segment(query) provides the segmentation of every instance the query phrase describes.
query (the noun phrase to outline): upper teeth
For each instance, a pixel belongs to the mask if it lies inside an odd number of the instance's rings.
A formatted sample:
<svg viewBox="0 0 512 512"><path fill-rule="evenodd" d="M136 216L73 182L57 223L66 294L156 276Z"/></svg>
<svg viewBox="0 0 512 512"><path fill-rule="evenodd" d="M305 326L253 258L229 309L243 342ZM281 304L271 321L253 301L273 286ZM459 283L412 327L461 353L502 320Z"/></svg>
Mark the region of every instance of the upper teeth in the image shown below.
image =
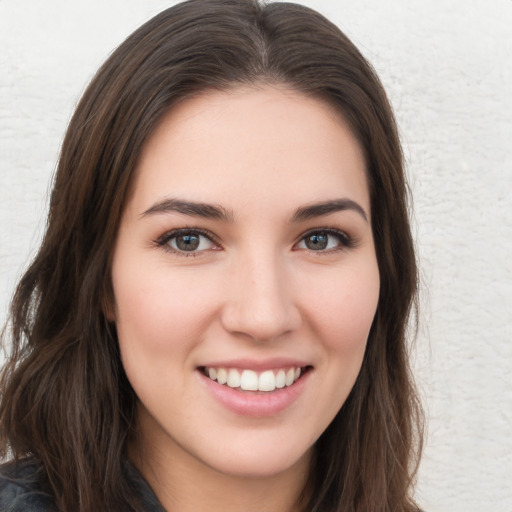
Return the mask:
<svg viewBox="0 0 512 512"><path fill-rule="evenodd" d="M211 379L216 381L220 384L224 384L232 388L238 388L249 391L270 391L292 385L301 375L301 367L292 367L288 369L267 370L260 373L249 369L241 370L230 368L219 368L205 367L205 374Z"/></svg>

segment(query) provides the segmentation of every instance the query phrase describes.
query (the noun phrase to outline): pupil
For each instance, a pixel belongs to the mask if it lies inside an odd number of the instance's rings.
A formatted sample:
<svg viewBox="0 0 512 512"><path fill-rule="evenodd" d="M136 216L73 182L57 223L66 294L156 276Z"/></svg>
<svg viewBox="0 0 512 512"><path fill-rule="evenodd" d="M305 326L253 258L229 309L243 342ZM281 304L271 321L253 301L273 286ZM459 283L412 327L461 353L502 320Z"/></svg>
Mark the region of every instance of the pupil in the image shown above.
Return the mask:
<svg viewBox="0 0 512 512"><path fill-rule="evenodd" d="M176 240L176 244L179 249L185 251L192 251L198 248L199 244L199 236L195 235L179 235Z"/></svg>
<svg viewBox="0 0 512 512"><path fill-rule="evenodd" d="M309 249L314 250L321 250L326 248L328 243L328 235L322 234L314 234L316 235L311 235L306 238L306 245Z"/></svg>

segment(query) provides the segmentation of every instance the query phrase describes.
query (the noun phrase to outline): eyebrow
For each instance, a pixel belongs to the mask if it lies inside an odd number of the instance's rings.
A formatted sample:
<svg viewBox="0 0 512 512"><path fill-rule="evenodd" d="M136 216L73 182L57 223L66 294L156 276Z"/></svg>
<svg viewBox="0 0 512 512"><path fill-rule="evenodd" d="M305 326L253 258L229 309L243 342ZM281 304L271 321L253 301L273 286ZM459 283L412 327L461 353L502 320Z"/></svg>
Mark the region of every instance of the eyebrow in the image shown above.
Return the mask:
<svg viewBox="0 0 512 512"><path fill-rule="evenodd" d="M177 212L186 215L224 221L225 222L233 222L234 218L234 212L219 205L199 202L181 200L174 198L166 198L153 205L142 213L140 217L145 217L157 214ZM361 215L364 220L368 222L368 217L364 209L356 202L346 198L325 201L298 208L291 218L291 223L295 223L341 211L351 210Z"/></svg>
<svg viewBox="0 0 512 512"><path fill-rule="evenodd" d="M141 214L141 217L145 217L157 214L174 212L186 215L200 217L210 219L221 220L227 222L232 222L234 218L233 212L219 205L197 202L180 200L175 198L166 198L153 205Z"/></svg>
<svg viewBox="0 0 512 512"><path fill-rule="evenodd" d="M353 200L346 198L330 200L324 202L316 203L297 209L292 217L291 222L298 222L317 217L328 215L336 212L349 210L354 211L360 215L368 223L368 217L363 207Z"/></svg>

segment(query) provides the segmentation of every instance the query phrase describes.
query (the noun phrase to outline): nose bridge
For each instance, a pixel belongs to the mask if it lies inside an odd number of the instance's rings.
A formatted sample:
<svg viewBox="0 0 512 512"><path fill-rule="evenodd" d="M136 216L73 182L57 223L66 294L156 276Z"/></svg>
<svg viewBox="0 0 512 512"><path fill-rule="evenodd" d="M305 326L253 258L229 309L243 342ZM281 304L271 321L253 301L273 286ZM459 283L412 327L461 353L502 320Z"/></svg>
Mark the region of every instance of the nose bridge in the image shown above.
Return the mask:
<svg viewBox="0 0 512 512"><path fill-rule="evenodd" d="M284 262L282 256L270 248L257 247L243 251L239 256L234 266L231 282L229 297L224 309L223 320L225 328L232 332L245 334L258 341L270 340L297 328L300 322L300 315L294 301L292 284Z"/></svg>

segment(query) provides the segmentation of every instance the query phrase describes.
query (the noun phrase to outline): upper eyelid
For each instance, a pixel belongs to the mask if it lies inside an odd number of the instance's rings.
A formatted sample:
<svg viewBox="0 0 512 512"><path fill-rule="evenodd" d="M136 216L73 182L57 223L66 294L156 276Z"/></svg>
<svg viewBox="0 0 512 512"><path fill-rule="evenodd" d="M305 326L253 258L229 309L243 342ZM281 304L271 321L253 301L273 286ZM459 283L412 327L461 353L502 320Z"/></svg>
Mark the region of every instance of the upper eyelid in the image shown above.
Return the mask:
<svg viewBox="0 0 512 512"><path fill-rule="evenodd" d="M321 227L317 227L311 228L305 231L301 236L306 236L311 233L323 232L330 233L336 233L348 235L344 230L338 228L323 226L319 226Z"/></svg>
<svg viewBox="0 0 512 512"><path fill-rule="evenodd" d="M219 244L218 237L209 231L202 228L191 228L187 227L185 228L181 228L169 230L155 240L159 243L165 243L171 239L178 236L182 234L186 234L190 233L197 234L204 236L209 239L215 244Z"/></svg>
<svg viewBox="0 0 512 512"><path fill-rule="evenodd" d="M350 234L343 230L337 228L327 227L321 227L317 228L313 228L308 230L300 235L297 241L299 241L308 236L312 234L319 233L324 233L333 235L337 235L344 238L348 240L352 240L354 238Z"/></svg>
<svg viewBox="0 0 512 512"><path fill-rule="evenodd" d="M154 240L153 245L169 254L174 254L180 257L199 257L210 251L215 251L222 247L214 234L207 230L200 228L193 228L188 227L182 228L172 229L166 232L158 238ZM188 233L197 234L206 238L215 246L212 248L200 250L185 251L171 247L169 243L172 239L182 234L190 234Z"/></svg>
<svg viewBox="0 0 512 512"><path fill-rule="evenodd" d="M156 245L161 246L166 244L171 239L180 235L180 234L195 233L204 236L216 245L222 247L218 237L213 233L207 229L196 227L183 227L169 230L155 240ZM339 237L350 243L356 243L357 239L349 234L345 231L337 228L322 226L324 227L317 227L309 229L299 235L299 236L293 244L294 246L306 237L316 233L324 233Z"/></svg>
<svg viewBox="0 0 512 512"><path fill-rule="evenodd" d="M308 236L318 233L322 233L333 236L337 236L340 244L339 247L325 250L311 251L317 255L328 254L342 250L352 249L357 247L359 244L359 238L351 235L344 230L336 228L329 228L326 227L322 228L314 228L307 231L300 236L294 246L300 243Z"/></svg>

